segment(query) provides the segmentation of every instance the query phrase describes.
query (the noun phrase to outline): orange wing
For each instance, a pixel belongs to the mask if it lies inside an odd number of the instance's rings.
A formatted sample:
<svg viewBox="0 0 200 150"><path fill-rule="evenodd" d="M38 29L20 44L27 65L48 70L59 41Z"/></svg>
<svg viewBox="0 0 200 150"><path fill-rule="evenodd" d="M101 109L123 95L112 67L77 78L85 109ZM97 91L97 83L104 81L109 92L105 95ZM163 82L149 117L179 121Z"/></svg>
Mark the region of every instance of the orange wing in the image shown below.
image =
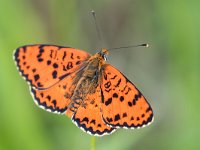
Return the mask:
<svg viewBox="0 0 200 150"><path fill-rule="evenodd" d="M20 47L15 51L14 56L15 61L18 68L21 73L30 84L33 87L39 89L45 89L50 87L60 80L67 76L82 66L86 60L90 57L90 54L81 50L78 50L74 48L58 46L50 45L41 45L37 44L39 45L34 45L24 46Z"/></svg>
<svg viewBox="0 0 200 150"><path fill-rule="evenodd" d="M105 124L102 117L101 106L101 101L100 86L98 86L95 93L91 94L88 94L86 99L84 100L84 104L83 104L78 108L77 112L73 115L72 119L75 124L84 131L92 135L101 136L108 134L110 134L115 131L115 128L113 128Z"/></svg>
<svg viewBox="0 0 200 150"><path fill-rule="evenodd" d="M142 127L149 124L153 121L153 112L151 107L139 90L119 71L112 66L107 64L108 65L103 66L101 89L102 101L102 108L103 118L106 123L111 126L117 128L137 128Z"/></svg>
<svg viewBox="0 0 200 150"><path fill-rule="evenodd" d="M41 107L41 108L54 113L63 113L67 111L68 107L68 106L71 101L70 99L73 93L75 86L73 83L73 79L77 76L76 72L74 72L62 80L58 82L53 86L47 89L43 90L41 90L35 89L31 87L32 96L33 96L35 103ZM71 117L70 115L69 117Z"/></svg>

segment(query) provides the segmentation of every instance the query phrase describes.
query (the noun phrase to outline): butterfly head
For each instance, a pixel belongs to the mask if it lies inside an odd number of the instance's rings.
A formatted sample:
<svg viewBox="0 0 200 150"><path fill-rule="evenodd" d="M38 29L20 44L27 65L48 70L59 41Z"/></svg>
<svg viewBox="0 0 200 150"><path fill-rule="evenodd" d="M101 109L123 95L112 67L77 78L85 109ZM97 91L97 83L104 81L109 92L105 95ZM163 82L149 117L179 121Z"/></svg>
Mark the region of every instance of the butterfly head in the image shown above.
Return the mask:
<svg viewBox="0 0 200 150"><path fill-rule="evenodd" d="M104 48L97 54L99 54L101 58L102 58L106 61L107 61L109 52L108 51L108 50Z"/></svg>

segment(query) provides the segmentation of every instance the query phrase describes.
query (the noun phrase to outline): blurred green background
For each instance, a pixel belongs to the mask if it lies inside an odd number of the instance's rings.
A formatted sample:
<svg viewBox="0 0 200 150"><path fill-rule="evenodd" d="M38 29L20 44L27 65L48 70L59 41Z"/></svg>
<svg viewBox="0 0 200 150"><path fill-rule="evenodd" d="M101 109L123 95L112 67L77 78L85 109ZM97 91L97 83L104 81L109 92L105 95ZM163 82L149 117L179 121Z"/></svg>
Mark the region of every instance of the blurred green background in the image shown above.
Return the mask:
<svg viewBox="0 0 200 150"><path fill-rule="evenodd" d="M139 150L146 149L162 150L193 149L200 149L200 105L200 97L199 95L200 85L200 20L199 16L200 10L200 0L170 0L166 1L154 0L142 0L138 1L134 0L90 0L79 1L77 0L15 0L0 0L0 150L53 150L57 149L64 150L90 149L90 140L91 136L78 129L66 116L57 115L46 112L35 105L29 92L28 86L25 81L21 78L14 64L12 57L13 50L20 46L28 44L42 43L67 46L83 49L93 54L100 47L100 43L96 33L94 22L89 10L95 10L97 14L97 18L103 37L103 45L107 48L132 45L148 42L150 46L149 48L137 48L123 49L116 51L110 52L109 62L115 66L137 85L154 109L155 117L155 122L148 127L138 130L119 130L111 135L96 139L96 150L130 150L135 149Z"/></svg>

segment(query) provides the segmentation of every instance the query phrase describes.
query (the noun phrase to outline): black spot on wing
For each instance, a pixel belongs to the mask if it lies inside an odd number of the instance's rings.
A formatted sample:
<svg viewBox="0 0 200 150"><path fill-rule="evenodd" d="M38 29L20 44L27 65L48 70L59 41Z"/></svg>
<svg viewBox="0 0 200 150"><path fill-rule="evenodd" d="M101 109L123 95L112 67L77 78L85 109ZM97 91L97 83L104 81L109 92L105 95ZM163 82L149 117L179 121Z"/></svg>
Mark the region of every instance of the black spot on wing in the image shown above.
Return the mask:
<svg viewBox="0 0 200 150"><path fill-rule="evenodd" d="M50 65L51 64L51 60L48 60L47 63L47 65Z"/></svg>
<svg viewBox="0 0 200 150"><path fill-rule="evenodd" d="M82 61L78 61L77 60L76 65L79 65L81 62Z"/></svg>
<svg viewBox="0 0 200 150"><path fill-rule="evenodd" d="M74 59L74 55L75 54L71 53L71 59Z"/></svg>
<svg viewBox="0 0 200 150"><path fill-rule="evenodd" d="M53 66L53 68L58 68L58 64L56 63L54 63Z"/></svg>
<svg viewBox="0 0 200 150"><path fill-rule="evenodd" d="M132 106L132 104L129 100L128 104L131 108Z"/></svg>
<svg viewBox="0 0 200 150"><path fill-rule="evenodd" d="M122 96L120 96L120 101L123 102L124 101L124 97Z"/></svg>
<svg viewBox="0 0 200 150"><path fill-rule="evenodd" d="M108 118L107 116L106 121L107 122L109 123L114 121L113 120L112 118Z"/></svg>
<svg viewBox="0 0 200 150"><path fill-rule="evenodd" d="M135 105L136 105L136 101L137 100L133 99L132 104Z"/></svg>
<svg viewBox="0 0 200 150"><path fill-rule="evenodd" d="M27 46L22 46L24 47L20 47L22 48L24 53L26 53L27 49Z"/></svg>
<svg viewBox="0 0 200 150"><path fill-rule="evenodd" d="M127 113L123 113L123 118L127 117Z"/></svg>
<svg viewBox="0 0 200 150"><path fill-rule="evenodd" d="M119 87L119 86L121 82L121 78L120 78L115 86L115 87Z"/></svg>
<svg viewBox="0 0 200 150"><path fill-rule="evenodd" d="M127 92L125 92L126 96L131 90L131 88L129 86Z"/></svg>
<svg viewBox="0 0 200 150"><path fill-rule="evenodd" d="M109 98L105 103L106 106L110 105L112 102L112 98Z"/></svg>
<svg viewBox="0 0 200 150"><path fill-rule="evenodd" d="M151 107L148 107L146 110L146 112L152 111Z"/></svg>
<svg viewBox="0 0 200 150"><path fill-rule="evenodd" d="M35 75L34 76L35 83L40 77L39 74L37 74Z"/></svg>
<svg viewBox="0 0 200 150"><path fill-rule="evenodd" d="M51 100L51 96L49 95L47 95L46 98L50 101Z"/></svg>
<svg viewBox="0 0 200 150"><path fill-rule="evenodd" d="M55 108L57 103L56 101L55 98L53 101L52 99L52 102L54 106Z"/></svg>
<svg viewBox="0 0 200 150"><path fill-rule="evenodd" d="M96 122L93 118L90 122L90 123L95 125L96 123Z"/></svg>
<svg viewBox="0 0 200 150"><path fill-rule="evenodd" d="M41 88L42 87L44 86L39 82L37 82L37 86Z"/></svg>
<svg viewBox="0 0 200 150"><path fill-rule="evenodd" d="M64 61L66 57L66 52L65 50L62 58L63 62Z"/></svg>
<svg viewBox="0 0 200 150"><path fill-rule="evenodd" d="M105 89L106 92L110 92L112 90L110 89Z"/></svg>
<svg viewBox="0 0 200 150"><path fill-rule="evenodd" d="M116 75L111 78L112 80L116 78L118 76Z"/></svg>
<svg viewBox="0 0 200 150"><path fill-rule="evenodd" d="M50 56L52 59L53 55L53 50L50 50Z"/></svg>
<svg viewBox="0 0 200 150"><path fill-rule="evenodd" d="M130 120L134 120L134 119L133 115Z"/></svg>
<svg viewBox="0 0 200 150"><path fill-rule="evenodd" d="M115 119L113 120L117 121L120 120L120 115L118 113L116 116L115 114Z"/></svg>
<svg viewBox="0 0 200 150"><path fill-rule="evenodd" d="M66 69L70 69L74 67L73 66L72 62L68 62L68 65L67 63Z"/></svg>
<svg viewBox="0 0 200 150"><path fill-rule="evenodd" d="M37 56L37 58L40 58L42 55L42 53L39 53Z"/></svg>
<svg viewBox="0 0 200 150"><path fill-rule="evenodd" d="M104 97L102 89L101 90L101 100L103 104L104 102Z"/></svg>
<svg viewBox="0 0 200 150"><path fill-rule="evenodd" d="M39 47L39 53L41 53L41 55L44 51L43 47L45 46L42 45L40 46Z"/></svg>
<svg viewBox="0 0 200 150"><path fill-rule="evenodd" d="M140 91L137 95L136 93L135 95L132 102L134 106L135 104L136 106L136 102L137 102L139 98L141 98L142 95Z"/></svg>
<svg viewBox="0 0 200 150"><path fill-rule="evenodd" d="M32 71L34 74L36 72L36 68L33 68Z"/></svg>
<svg viewBox="0 0 200 150"><path fill-rule="evenodd" d="M118 94L116 93L114 93L113 96L113 98L118 98Z"/></svg>
<svg viewBox="0 0 200 150"><path fill-rule="evenodd" d="M122 90L120 91L123 92L126 90L127 86L126 84Z"/></svg>
<svg viewBox="0 0 200 150"><path fill-rule="evenodd" d="M63 85L63 89L66 89L67 86L65 85Z"/></svg>
<svg viewBox="0 0 200 150"><path fill-rule="evenodd" d="M55 69L52 73L52 75L53 79L57 78L57 71Z"/></svg>
<svg viewBox="0 0 200 150"><path fill-rule="evenodd" d="M107 74L104 74L104 79L107 80Z"/></svg>
<svg viewBox="0 0 200 150"><path fill-rule="evenodd" d="M40 93L41 97L44 97L44 94L42 93Z"/></svg>
<svg viewBox="0 0 200 150"><path fill-rule="evenodd" d="M38 62L42 62L43 60L43 58L38 58Z"/></svg>
<svg viewBox="0 0 200 150"><path fill-rule="evenodd" d="M109 80L108 82L104 84L105 89L106 88L109 88L111 86L111 82Z"/></svg>

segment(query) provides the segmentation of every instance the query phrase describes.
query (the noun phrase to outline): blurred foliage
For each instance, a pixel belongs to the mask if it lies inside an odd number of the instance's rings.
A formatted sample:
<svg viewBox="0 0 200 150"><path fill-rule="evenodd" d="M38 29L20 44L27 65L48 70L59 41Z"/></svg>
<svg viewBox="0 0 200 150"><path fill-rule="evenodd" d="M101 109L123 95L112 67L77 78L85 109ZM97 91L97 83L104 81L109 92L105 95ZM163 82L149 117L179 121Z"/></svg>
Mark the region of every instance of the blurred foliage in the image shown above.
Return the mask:
<svg viewBox="0 0 200 150"><path fill-rule="evenodd" d="M0 103L0 150L8 150L12 149L19 150L26 149L33 150L37 149L46 150L58 149L63 150L89 149L91 136L83 132L74 125L68 117L51 114L39 108L34 104L26 84L19 75L15 67L12 57L13 50L22 45L37 43L49 43L57 45L69 46L84 49L91 53L95 53L101 44L97 37L93 20L89 11L93 9L97 12L97 18L103 37L103 45L108 48L138 44L145 42L150 44L150 48L137 48L123 49L116 51L110 52L109 62L118 68L138 86L151 104L154 110L155 116L155 120L153 124L146 128L138 130L119 130L111 135L96 139L97 150L146 149L162 150L169 149L200 149L200 131L199 127L200 121L199 112L200 98L199 94L200 84L200 58L200 32L199 28L200 24L199 11L200 1L174 0L163 1L155 0L143 0L139 1L133 0L106 0L98 1L58 0L60 1L50 0L43 1L37 0L0 0Z"/></svg>

